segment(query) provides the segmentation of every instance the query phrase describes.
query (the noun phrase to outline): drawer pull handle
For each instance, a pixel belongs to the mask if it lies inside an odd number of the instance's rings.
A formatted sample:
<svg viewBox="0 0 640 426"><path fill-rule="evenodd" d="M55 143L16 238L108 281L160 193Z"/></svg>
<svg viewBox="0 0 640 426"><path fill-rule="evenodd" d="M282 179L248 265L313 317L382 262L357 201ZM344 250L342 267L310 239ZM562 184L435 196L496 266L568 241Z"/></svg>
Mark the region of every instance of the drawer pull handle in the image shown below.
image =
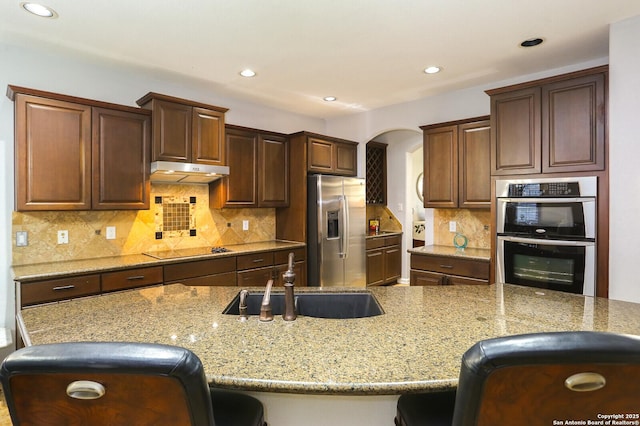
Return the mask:
<svg viewBox="0 0 640 426"><path fill-rule="evenodd" d="M451 265L441 265L443 264L439 265L441 268L452 269L453 269L453 266Z"/></svg>
<svg viewBox="0 0 640 426"><path fill-rule="evenodd" d="M264 259L260 258L262 259L255 259L254 258L253 263L257 263L264 262Z"/></svg>
<svg viewBox="0 0 640 426"><path fill-rule="evenodd" d="M66 286L61 286L53 287L52 291L58 291L71 290L75 288L75 285L64 285Z"/></svg>
<svg viewBox="0 0 640 426"><path fill-rule="evenodd" d="M139 276L135 276L127 277L127 280L141 280L145 278L145 276L143 275L137 275Z"/></svg>

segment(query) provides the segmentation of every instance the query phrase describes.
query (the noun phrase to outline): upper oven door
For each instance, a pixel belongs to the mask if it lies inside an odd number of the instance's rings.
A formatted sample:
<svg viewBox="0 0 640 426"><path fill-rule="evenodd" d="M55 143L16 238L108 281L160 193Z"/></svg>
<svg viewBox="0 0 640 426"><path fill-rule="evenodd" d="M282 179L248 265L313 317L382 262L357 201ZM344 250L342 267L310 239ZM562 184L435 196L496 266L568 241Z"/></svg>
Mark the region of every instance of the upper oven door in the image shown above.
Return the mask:
<svg viewBox="0 0 640 426"><path fill-rule="evenodd" d="M596 235L596 205L595 198L497 198L497 231L499 235L509 235L536 238L542 238L572 240L594 240Z"/></svg>

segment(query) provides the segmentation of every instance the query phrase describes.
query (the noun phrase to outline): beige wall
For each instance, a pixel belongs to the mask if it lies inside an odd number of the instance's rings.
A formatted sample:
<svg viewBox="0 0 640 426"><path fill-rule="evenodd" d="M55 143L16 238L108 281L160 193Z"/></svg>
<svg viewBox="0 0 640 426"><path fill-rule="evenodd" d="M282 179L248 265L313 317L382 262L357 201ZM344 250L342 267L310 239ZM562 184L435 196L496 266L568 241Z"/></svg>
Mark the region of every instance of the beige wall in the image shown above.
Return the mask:
<svg viewBox="0 0 640 426"><path fill-rule="evenodd" d="M151 187L151 206L150 210L126 211L25 212L12 212L12 224L14 239L16 231L28 231L29 246L23 247L14 246L12 264L19 265L76 259L86 259L142 253L148 251L223 245L271 240L275 238L275 210L267 208L253 209L209 209L208 185L155 185ZM193 237L166 237L159 240L155 240L155 232L158 225L157 208L153 201L156 196L196 197L195 218L197 230L197 235ZM69 234L69 244L57 245L57 230L67 230ZM116 226L116 240L109 240L105 238L107 226ZM249 231L242 231L242 220L249 220Z"/></svg>

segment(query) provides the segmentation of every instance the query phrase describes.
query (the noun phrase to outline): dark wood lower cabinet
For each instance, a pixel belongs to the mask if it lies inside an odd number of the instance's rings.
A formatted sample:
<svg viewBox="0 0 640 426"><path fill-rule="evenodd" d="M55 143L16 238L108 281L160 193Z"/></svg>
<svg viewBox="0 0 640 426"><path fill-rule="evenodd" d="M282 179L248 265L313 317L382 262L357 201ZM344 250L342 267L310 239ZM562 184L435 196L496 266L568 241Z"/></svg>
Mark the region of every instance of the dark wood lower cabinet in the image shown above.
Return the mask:
<svg viewBox="0 0 640 426"><path fill-rule="evenodd" d="M226 257L171 264L164 266L164 280L165 284L176 283L181 283L187 285L228 286L236 286L236 256L230 257Z"/></svg>
<svg viewBox="0 0 640 426"><path fill-rule="evenodd" d="M368 286L395 284L401 275L401 235L394 235L392 236L381 236L367 239L366 245L367 249L366 253L367 283Z"/></svg>
<svg viewBox="0 0 640 426"><path fill-rule="evenodd" d="M489 273L490 265L489 260L473 259L468 259L449 256L444 256L424 254L411 254L410 285L415 286L440 285L479 284L488 284L489 280Z"/></svg>

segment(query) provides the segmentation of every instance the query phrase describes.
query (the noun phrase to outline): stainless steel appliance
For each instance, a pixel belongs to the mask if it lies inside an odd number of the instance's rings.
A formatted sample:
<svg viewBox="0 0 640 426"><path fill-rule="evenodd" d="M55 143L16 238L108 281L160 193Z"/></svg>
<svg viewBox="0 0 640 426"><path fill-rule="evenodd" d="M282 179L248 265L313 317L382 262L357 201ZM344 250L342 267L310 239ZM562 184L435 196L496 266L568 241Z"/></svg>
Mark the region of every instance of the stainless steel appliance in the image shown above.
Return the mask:
<svg viewBox="0 0 640 426"><path fill-rule="evenodd" d="M573 177L569 178L556 178L496 180L497 230L496 281L557 290L586 295L595 295L596 258L596 242L597 177Z"/></svg>
<svg viewBox="0 0 640 426"><path fill-rule="evenodd" d="M366 228L365 179L324 175L309 175L308 180L308 242L308 286L333 286L366 287L366 248L365 244Z"/></svg>

